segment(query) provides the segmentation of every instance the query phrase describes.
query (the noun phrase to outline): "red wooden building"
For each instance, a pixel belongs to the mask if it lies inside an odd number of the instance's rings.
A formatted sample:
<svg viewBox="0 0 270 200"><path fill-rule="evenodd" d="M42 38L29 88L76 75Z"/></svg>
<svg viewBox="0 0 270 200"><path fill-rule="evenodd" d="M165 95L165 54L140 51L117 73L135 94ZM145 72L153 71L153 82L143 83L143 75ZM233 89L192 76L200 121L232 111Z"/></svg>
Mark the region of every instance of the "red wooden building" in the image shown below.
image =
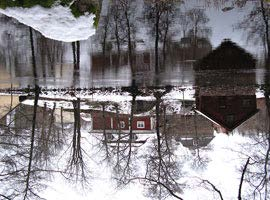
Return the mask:
<svg viewBox="0 0 270 200"><path fill-rule="evenodd" d="M149 116L133 116L132 124L130 126L130 117L132 116L125 114L121 114L117 115L116 113L105 112L105 113L97 111L97 112L92 113L92 132L101 132L106 129L106 132L115 132L121 130L121 132L129 132L131 128L132 129L134 133L149 133L154 131L155 130L153 117Z"/></svg>

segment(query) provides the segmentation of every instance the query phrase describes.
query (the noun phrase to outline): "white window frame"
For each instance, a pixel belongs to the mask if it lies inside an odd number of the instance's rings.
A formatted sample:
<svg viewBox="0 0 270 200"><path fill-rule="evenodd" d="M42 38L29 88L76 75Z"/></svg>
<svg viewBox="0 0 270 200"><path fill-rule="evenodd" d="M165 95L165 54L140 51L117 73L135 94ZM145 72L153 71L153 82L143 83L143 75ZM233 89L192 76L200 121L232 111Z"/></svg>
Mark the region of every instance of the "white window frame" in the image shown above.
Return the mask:
<svg viewBox="0 0 270 200"><path fill-rule="evenodd" d="M124 121L120 121L120 127L121 129L125 128L125 122Z"/></svg>
<svg viewBox="0 0 270 200"><path fill-rule="evenodd" d="M198 146L199 144L199 139L198 138L194 138L192 142L194 146Z"/></svg>
<svg viewBox="0 0 270 200"><path fill-rule="evenodd" d="M145 127L145 122L143 121L137 121L137 128L142 129L146 128Z"/></svg>

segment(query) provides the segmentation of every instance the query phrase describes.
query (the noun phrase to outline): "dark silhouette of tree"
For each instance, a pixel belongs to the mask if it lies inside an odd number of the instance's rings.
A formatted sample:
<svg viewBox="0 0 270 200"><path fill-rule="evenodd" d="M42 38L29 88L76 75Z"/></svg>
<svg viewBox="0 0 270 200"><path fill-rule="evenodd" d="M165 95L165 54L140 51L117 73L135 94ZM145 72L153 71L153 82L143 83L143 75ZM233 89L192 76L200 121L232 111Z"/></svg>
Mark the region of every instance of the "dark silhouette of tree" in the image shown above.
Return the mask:
<svg viewBox="0 0 270 200"><path fill-rule="evenodd" d="M163 1L153 0L145 0L145 14L150 23L150 26L152 26L152 31L154 32L155 38L155 70L158 74L160 70L159 63L159 43L162 36L161 35L161 31L163 31L163 51L165 51L166 47L166 43L170 24L170 20L172 20L172 17L174 12L175 4L178 1L170 0ZM163 28L163 30L160 29Z"/></svg>
<svg viewBox="0 0 270 200"><path fill-rule="evenodd" d="M78 98L72 102L73 106L74 118L73 135L71 145L71 155L69 161L68 160L67 173L67 174L71 175L67 178L71 178L71 180L75 180L75 183L79 181L82 185L87 184L87 174L89 170L87 169L86 164L84 161L83 154L84 153L82 145L81 146L82 141L81 128L81 120L80 115L81 111L80 106L81 101L80 98Z"/></svg>
<svg viewBox="0 0 270 200"><path fill-rule="evenodd" d="M183 185L178 183L177 181L180 176L181 171L178 167L178 163L174 154L174 148L170 141L166 141L167 137L166 132L161 133L161 123L162 113L163 113L161 109L162 99L163 96L171 90L168 86L163 92L159 91L153 91L153 94L156 99L155 113L156 121L156 139L152 140L152 144L149 148L150 155L145 155L146 165L146 174L142 177L135 177L130 180L139 180L143 182L148 191L148 196L149 196L155 199L163 199L170 195L178 199L182 199L180 195Z"/></svg>
<svg viewBox="0 0 270 200"><path fill-rule="evenodd" d="M116 147L117 153L117 158L113 168L118 185L120 187L130 182L131 177L133 177L135 173L136 175L135 163L137 159L136 156L136 147L133 147L134 138L133 127L134 114L135 110L135 106L136 98L140 93L137 86L133 85L134 86L128 87L123 89L124 91L129 92L132 97L131 103L131 107L129 121L129 130L127 135L124 134L119 131L118 138L119 143L121 140L120 138L126 137L127 139L126 143L122 144L121 147L117 145L117 149ZM120 126L120 123L117 125Z"/></svg>
<svg viewBox="0 0 270 200"><path fill-rule="evenodd" d="M105 55L107 48L106 50L107 45L107 41L109 28L109 24L110 20L109 16L104 16L102 19L103 27L103 31L101 35L101 39L102 39L101 43L102 47L102 51L103 55Z"/></svg>
<svg viewBox="0 0 270 200"><path fill-rule="evenodd" d="M77 42L72 42L72 48L73 56L74 70L79 70L80 68L80 41L75 41Z"/></svg>
<svg viewBox="0 0 270 200"><path fill-rule="evenodd" d="M65 44L62 42L49 39L40 34L38 34L37 39L37 54L38 64L40 61L40 63L42 67L42 75L44 79L49 73L51 76L55 76L54 70L55 70L57 64L60 64L62 68L62 66L64 53L65 53ZM60 71L61 75L62 75L62 70Z"/></svg>
<svg viewBox="0 0 270 200"><path fill-rule="evenodd" d="M37 73L36 60L35 49L33 35L33 29L30 27L29 26L30 38L31 49L32 57L32 63L33 75L36 80L37 77Z"/></svg>
<svg viewBox="0 0 270 200"><path fill-rule="evenodd" d="M34 106L34 110L32 122L31 140L30 147L29 160L25 184L26 184L24 192L24 200L29 198L28 196L29 194L27 193L32 193L35 195L31 189L31 180L30 182L32 171L32 166L34 150L35 135L36 121L37 111L38 101L40 90L38 86L36 86L35 89L35 95Z"/></svg>
<svg viewBox="0 0 270 200"><path fill-rule="evenodd" d="M111 12L110 14L112 15L114 22L113 28L114 32L114 36L116 41L117 51L117 52L120 56L121 48L121 43L123 42L123 38L121 38L121 30L123 33L123 24L121 19L123 18L121 11L121 7L120 6L119 1L112 1Z"/></svg>
<svg viewBox="0 0 270 200"><path fill-rule="evenodd" d="M198 37L207 38L211 35L211 28L207 27L207 23L209 22L209 18L207 16L204 9L194 8L189 10L184 14L187 16L187 21L189 22L189 26L188 35L191 39L191 41L193 48L193 59L195 59L197 54L196 50L198 47Z"/></svg>

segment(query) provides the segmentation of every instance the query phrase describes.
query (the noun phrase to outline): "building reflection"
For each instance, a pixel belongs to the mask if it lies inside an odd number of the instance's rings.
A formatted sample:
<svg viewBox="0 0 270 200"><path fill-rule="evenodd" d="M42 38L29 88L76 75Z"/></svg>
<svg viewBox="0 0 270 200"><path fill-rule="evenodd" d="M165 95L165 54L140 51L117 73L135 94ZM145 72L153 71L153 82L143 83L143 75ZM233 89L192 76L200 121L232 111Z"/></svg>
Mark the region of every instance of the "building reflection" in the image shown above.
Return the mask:
<svg viewBox="0 0 270 200"><path fill-rule="evenodd" d="M119 70L122 66L127 68L130 64L128 58L128 54L124 53L120 54L114 53L108 54L110 55L102 55L104 54L94 53L91 58L92 68L92 72L94 75L99 73L101 72L105 73L105 71L110 71L112 68L115 71ZM147 52L136 52L131 59L133 63L131 64L135 65L135 72L151 71L151 57L150 52L145 51Z"/></svg>

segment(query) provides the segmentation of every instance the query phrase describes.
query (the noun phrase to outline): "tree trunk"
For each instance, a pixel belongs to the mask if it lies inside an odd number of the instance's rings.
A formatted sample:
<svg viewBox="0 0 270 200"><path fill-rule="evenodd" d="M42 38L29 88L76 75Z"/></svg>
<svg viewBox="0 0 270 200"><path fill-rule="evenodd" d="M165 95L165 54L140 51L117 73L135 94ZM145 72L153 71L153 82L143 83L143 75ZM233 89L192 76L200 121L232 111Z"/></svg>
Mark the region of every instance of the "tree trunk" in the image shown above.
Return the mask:
<svg viewBox="0 0 270 200"><path fill-rule="evenodd" d="M36 64L35 51L33 37L33 31L31 27L29 27L30 35L31 52L32 54L32 61L33 75L36 80L37 77Z"/></svg>
<svg viewBox="0 0 270 200"><path fill-rule="evenodd" d="M158 10L158 6L156 3L156 15L155 30L155 72L158 73L159 73L159 54L158 56L159 52L159 28L160 14Z"/></svg>
<svg viewBox="0 0 270 200"><path fill-rule="evenodd" d="M126 9L125 12L125 16L127 29L128 43L128 50L129 62L131 67L132 75L134 75L134 70L135 72L132 60L132 50L131 35L131 30L130 23L127 11L127 8L124 9Z"/></svg>
<svg viewBox="0 0 270 200"><path fill-rule="evenodd" d="M32 166L33 157L34 149L35 135L36 121L37 111L38 103L39 93L40 89L39 86L35 85L35 95L34 106L34 110L32 122L32 127L31 138L29 158L27 174L26 179L26 185L24 197L24 200L27 199L28 193L28 192L30 189L30 181Z"/></svg>
<svg viewBox="0 0 270 200"><path fill-rule="evenodd" d="M260 0L261 11L263 20L264 21L265 29L265 37L266 41L267 51L268 59L270 56L270 47L269 28L268 15L267 17L266 11L264 5L264 1L262 0Z"/></svg>

